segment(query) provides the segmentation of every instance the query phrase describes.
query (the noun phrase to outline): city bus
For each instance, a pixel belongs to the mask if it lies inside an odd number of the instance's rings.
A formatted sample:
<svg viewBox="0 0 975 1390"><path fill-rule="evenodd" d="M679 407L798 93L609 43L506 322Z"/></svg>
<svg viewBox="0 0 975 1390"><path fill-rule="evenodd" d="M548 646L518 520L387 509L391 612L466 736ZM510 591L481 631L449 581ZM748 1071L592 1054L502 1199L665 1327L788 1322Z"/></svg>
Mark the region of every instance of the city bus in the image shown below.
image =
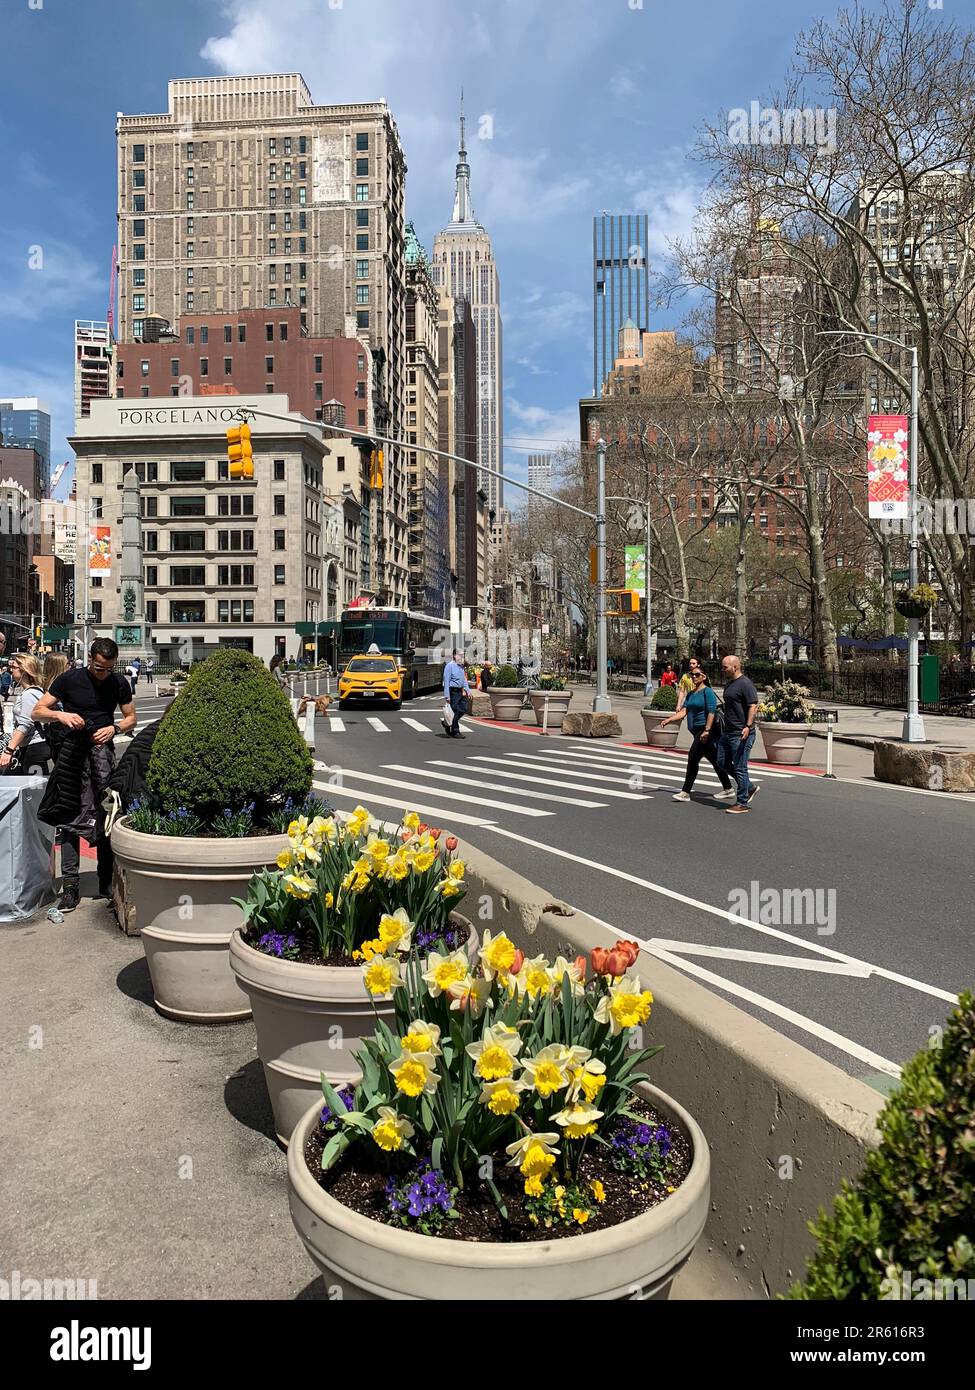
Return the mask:
<svg viewBox="0 0 975 1390"><path fill-rule="evenodd" d="M342 610L339 639L339 671L343 670L353 656L365 654L373 643L384 654L394 656L404 672L402 698L411 699L422 691L441 689L450 640L447 620L394 607L355 607Z"/></svg>

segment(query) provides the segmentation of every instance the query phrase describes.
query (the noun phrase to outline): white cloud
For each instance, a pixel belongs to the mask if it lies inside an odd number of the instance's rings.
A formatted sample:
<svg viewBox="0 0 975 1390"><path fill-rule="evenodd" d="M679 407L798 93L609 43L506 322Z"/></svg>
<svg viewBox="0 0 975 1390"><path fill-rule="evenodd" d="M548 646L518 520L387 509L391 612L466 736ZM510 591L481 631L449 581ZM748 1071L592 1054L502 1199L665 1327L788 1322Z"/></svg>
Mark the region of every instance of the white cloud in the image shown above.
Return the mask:
<svg viewBox="0 0 975 1390"><path fill-rule="evenodd" d="M98 271L93 261L85 257L77 247L61 240L40 235L39 239L32 239L21 231L20 236L8 234L0 252L0 319L37 320L65 311L90 312L91 301L100 304L107 295L107 273Z"/></svg>
<svg viewBox="0 0 975 1390"><path fill-rule="evenodd" d="M648 254L652 261L669 260L673 241L690 238L696 215L705 190L705 178L702 170L690 162L685 150L673 149L662 154L651 169L637 170L624 175L624 183L631 191L629 197L633 208L649 213L649 237Z"/></svg>

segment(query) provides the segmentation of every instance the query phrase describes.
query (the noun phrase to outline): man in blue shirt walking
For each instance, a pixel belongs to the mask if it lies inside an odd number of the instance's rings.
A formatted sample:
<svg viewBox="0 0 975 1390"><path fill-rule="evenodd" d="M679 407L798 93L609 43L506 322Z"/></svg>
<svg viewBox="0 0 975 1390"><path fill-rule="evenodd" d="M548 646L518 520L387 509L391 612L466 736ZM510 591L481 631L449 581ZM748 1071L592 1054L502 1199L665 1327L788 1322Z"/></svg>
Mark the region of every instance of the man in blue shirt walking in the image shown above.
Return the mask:
<svg viewBox="0 0 975 1390"><path fill-rule="evenodd" d="M464 699L471 694L465 668L459 661L463 654L456 648L453 652L453 659L447 663L444 673L444 698L450 705L453 716L450 726L444 721L448 736L462 738L466 737L460 730L460 722L464 707Z"/></svg>

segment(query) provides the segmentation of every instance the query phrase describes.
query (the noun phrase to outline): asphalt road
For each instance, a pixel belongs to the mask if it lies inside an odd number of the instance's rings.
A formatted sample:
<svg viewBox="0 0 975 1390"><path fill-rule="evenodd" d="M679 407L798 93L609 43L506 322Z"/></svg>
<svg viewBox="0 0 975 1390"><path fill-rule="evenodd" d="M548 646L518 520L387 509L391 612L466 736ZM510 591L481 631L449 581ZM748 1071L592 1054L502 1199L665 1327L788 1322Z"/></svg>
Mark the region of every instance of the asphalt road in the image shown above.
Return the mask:
<svg viewBox="0 0 975 1390"><path fill-rule="evenodd" d="M758 793L748 816L725 816L725 804L710 799L719 784L706 765L690 804L671 801L683 777L684 756L601 740L552 738L465 720L466 740L448 741L440 725L441 698L428 695L394 713L386 705L333 711L316 722L317 784L340 810L360 803L391 820L408 808L470 841L563 900L646 944L650 950L847 1071L882 1087L943 1022L954 995L975 978L970 899L975 878L971 852L975 801L757 766ZM165 704L139 692L140 724L155 716Z"/></svg>

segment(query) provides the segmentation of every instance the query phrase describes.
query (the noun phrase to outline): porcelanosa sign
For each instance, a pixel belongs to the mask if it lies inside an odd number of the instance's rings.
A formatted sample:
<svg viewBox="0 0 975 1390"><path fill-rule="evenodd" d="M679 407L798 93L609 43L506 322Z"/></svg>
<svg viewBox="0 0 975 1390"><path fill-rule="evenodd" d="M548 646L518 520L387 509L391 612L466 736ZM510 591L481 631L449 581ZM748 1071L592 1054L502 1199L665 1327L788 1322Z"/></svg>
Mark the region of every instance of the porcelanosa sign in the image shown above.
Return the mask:
<svg viewBox="0 0 975 1390"><path fill-rule="evenodd" d="M142 428L146 426L201 425L211 424L225 426L236 421L239 406L222 407L173 407L146 409L119 409L118 420L120 428Z"/></svg>

